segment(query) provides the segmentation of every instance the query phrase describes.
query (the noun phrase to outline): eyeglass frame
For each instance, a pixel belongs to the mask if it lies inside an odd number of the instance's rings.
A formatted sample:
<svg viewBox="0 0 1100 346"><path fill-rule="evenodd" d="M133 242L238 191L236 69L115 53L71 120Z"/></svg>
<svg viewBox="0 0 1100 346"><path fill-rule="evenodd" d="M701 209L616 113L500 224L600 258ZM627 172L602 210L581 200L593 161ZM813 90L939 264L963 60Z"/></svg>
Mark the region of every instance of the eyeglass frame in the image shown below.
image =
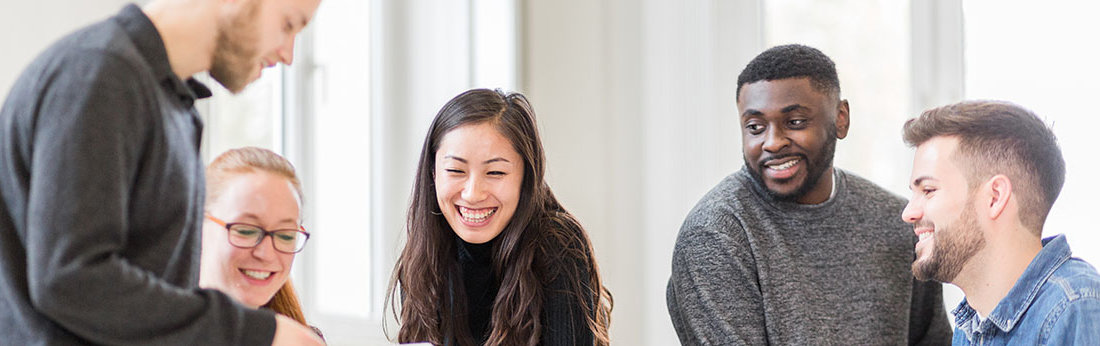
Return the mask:
<svg viewBox="0 0 1100 346"><path fill-rule="evenodd" d="M259 238L255 244L246 247L235 244L227 238L227 242L232 246L243 249L252 249L261 244L266 237L271 236L274 242L274 233L284 231L292 231L300 233L306 237L302 244L301 249L291 252L284 251L279 249L272 242L272 247L275 251L286 254L295 254L304 250L305 246L309 239L311 234L305 230L304 225L299 225L297 229L290 229L268 230L262 227L250 223L234 222L228 223L209 214L205 214L205 218L209 219L220 226L224 227L227 233L232 231L231 227L235 225L244 225L254 227L264 234Z"/></svg>

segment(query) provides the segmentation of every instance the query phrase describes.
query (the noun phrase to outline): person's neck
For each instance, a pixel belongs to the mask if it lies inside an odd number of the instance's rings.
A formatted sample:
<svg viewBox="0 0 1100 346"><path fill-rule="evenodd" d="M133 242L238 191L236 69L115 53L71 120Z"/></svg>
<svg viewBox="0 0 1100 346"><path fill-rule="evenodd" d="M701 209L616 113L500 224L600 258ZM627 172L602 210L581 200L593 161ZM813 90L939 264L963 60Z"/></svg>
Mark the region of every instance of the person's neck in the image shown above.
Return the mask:
<svg viewBox="0 0 1100 346"><path fill-rule="evenodd" d="M987 243L984 249L970 259L957 276L954 284L962 290L969 305L973 308L982 316L989 317L1001 300L1005 298L1042 248L1042 244L1039 238L1031 234L1029 230L1023 229L1017 229L1002 233L996 240L987 238Z"/></svg>
<svg viewBox="0 0 1100 346"><path fill-rule="evenodd" d="M209 70L212 63L217 37L217 1L176 0L156 0L141 8L153 24L163 41L170 65L173 71L181 80L185 80L200 72Z"/></svg>

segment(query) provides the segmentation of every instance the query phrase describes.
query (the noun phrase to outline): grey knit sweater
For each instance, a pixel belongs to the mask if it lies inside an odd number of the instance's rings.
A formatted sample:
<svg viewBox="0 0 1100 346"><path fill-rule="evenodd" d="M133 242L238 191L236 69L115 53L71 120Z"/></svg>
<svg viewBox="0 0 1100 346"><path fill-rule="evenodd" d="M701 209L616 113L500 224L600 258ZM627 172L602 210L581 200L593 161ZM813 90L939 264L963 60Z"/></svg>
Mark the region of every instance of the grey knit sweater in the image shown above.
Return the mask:
<svg viewBox="0 0 1100 346"><path fill-rule="evenodd" d="M804 205L774 200L743 169L728 176L700 200L682 225L673 256L672 273L667 289L667 302L672 321L683 345L839 344L859 345L949 344L951 332L943 306L940 283L914 281L910 271L916 237L900 217L905 201L862 178L838 169L835 196L820 205Z"/></svg>

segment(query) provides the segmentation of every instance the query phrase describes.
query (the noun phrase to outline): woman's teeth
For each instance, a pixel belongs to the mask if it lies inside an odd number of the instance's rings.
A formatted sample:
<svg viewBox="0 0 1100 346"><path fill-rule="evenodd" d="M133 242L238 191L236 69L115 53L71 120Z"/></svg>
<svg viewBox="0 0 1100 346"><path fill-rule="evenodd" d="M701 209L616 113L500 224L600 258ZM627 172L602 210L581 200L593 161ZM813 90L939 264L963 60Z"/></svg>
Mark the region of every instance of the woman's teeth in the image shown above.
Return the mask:
<svg viewBox="0 0 1100 346"><path fill-rule="evenodd" d="M460 206L459 209L461 216L467 221L473 223L479 223L484 221L492 215L493 215L498 208L472 209Z"/></svg>
<svg viewBox="0 0 1100 346"><path fill-rule="evenodd" d="M259 280L264 280L271 276L274 272L249 270L241 269L242 273L252 278Z"/></svg>
<svg viewBox="0 0 1100 346"><path fill-rule="evenodd" d="M800 161L800 159L796 159L777 165L769 165L768 168L770 168L774 170L784 170L792 167Z"/></svg>

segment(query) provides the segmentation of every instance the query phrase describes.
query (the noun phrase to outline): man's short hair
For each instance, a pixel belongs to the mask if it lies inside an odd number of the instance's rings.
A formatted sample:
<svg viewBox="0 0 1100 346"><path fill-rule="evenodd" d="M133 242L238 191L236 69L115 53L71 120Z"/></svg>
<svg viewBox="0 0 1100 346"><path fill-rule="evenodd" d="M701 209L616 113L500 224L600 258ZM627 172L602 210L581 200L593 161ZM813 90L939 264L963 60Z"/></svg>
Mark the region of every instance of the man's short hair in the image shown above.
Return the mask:
<svg viewBox="0 0 1100 346"><path fill-rule="evenodd" d="M967 172L968 184L972 190L994 175L1003 174L1009 178L1019 198L1020 217L1022 224L1040 234L1046 218L1063 186L1065 177L1065 163L1053 131L1034 113L1016 104L1000 101L966 101L927 110L918 117L907 121L904 126L904 141L913 148L935 137L954 136L959 139L959 146L954 161Z"/></svg>
<svg viewBox="0 0 1100 346"><path fill-rule="evenodd" d="M737 95L735 100L740 101L740 89L746 84L762 81L768 81L792 78L808 77L813 88L822 93L839 98L840 89L839 82L834 62L819 50L808 46L796 44L790 44L771 48L757 55L745 68L738 77Z"/></svg>

